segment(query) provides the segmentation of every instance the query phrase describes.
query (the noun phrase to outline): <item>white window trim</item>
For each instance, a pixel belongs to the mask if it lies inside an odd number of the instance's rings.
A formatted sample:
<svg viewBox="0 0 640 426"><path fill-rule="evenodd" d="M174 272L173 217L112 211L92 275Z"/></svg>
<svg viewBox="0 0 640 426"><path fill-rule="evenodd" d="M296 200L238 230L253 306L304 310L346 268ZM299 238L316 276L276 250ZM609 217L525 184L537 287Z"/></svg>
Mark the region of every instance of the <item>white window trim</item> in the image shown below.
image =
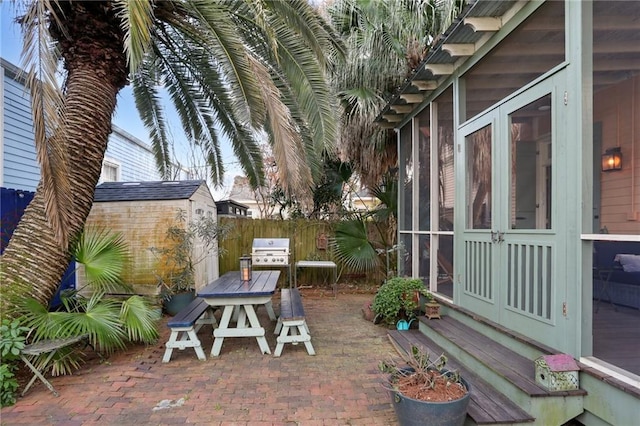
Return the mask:
<svg viewBox="0 0 640 426"><path fill-rule="evenodd" d="M102 171L102 167L103 169L105 165L107 166L116 168L116 181L121 181L121 163L118 161L109 157L104 157L104 159L101 168L101 173L99 181L99 183L101 183L105 182L103 178Z"/></svg>

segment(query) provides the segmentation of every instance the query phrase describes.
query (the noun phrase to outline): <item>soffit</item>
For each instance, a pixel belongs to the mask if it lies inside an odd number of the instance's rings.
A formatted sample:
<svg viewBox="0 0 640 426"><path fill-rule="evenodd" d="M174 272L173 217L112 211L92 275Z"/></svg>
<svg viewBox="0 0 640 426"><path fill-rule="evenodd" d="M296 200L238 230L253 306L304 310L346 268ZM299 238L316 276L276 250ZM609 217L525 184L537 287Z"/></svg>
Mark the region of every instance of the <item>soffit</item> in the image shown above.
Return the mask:
<svg viewBox="0 0 640 426"><path fill-rule="evenodd" d="M437 38L430 52L410 77L403 84L375 120L382 127L392 128L426 98L429 93L437 88L439 82L451 75L459 64L469 57L493 34L499 30L511 16L515 8L519 10L524 2L505 0L478 0L468 3L463 10L446 31Z"/></svg>
<svg viewBox="0 0 640 426"><path fill-rule="evenodd" d="M417 108L425 98L456 70L468 58L498 30L500 25L504 26L527 2L478 0L465 8L455 22L439 37L431 51L413 74L399 89L376 119L377 124L384 128L394 128ZM593 89L594 93L640 74L640 61L637 54L640 41L640 2L601 0L593 3ZM548 69L558 62L557 43L553 43L553 34L563 30L564 19L554 19L553 8L547 8L545 12L552 15L535 22L528 28L526 46L504 50L499 54L508 59L500 61L484 76L496 93L510 93L533 79L526 74ZM521 55L525 48L529 59L524 67L515 65L517 57ZM513 66L507 65L510 54L514 56ZM490 98L487 102L500 100ZM518 28L525 29L526 23Z"/></svg>

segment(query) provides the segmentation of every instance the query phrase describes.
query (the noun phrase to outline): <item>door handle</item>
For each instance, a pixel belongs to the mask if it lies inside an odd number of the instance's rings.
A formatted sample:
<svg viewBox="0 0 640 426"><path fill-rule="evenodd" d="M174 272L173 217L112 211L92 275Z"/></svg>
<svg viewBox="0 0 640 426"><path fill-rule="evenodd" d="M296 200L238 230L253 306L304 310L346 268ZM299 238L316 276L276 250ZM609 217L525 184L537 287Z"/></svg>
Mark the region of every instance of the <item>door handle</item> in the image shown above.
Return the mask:
<svg viewBox="0 0 640 426"><path fill-rule="evenodd" d="M491 242L494 243L500 243L504 241L504 232L495 231L491 231Z"/></svg>

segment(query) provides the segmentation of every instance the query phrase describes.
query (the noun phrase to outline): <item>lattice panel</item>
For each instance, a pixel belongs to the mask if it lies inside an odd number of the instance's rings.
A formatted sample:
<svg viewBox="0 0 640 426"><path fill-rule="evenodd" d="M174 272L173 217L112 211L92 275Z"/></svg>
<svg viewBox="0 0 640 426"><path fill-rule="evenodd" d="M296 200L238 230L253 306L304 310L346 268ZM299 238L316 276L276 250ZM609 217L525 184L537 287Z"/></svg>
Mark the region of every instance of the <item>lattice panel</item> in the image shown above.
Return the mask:
<svg viewBox="0 0 640 426"><path fill-rule="evenodd" d="M492 273L492 243L488 242L472 241L465 242L465 291L470 294L489 300L493 300Z"/></svg>

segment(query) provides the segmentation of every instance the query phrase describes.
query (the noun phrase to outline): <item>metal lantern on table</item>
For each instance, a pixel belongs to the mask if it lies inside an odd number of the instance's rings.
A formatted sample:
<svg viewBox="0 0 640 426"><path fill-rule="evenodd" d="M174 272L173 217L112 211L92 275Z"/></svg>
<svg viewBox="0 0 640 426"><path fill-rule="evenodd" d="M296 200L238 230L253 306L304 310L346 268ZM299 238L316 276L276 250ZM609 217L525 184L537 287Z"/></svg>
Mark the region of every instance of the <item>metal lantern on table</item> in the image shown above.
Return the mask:
<svg viewBox="0 0 640 426"><path fill-rule="evenodd" d="M250 281L251 279L252 270L251 263L251 257L247 256L242 256L244 257L240 257L240 270L241 280L244 281Z"/></svg>

